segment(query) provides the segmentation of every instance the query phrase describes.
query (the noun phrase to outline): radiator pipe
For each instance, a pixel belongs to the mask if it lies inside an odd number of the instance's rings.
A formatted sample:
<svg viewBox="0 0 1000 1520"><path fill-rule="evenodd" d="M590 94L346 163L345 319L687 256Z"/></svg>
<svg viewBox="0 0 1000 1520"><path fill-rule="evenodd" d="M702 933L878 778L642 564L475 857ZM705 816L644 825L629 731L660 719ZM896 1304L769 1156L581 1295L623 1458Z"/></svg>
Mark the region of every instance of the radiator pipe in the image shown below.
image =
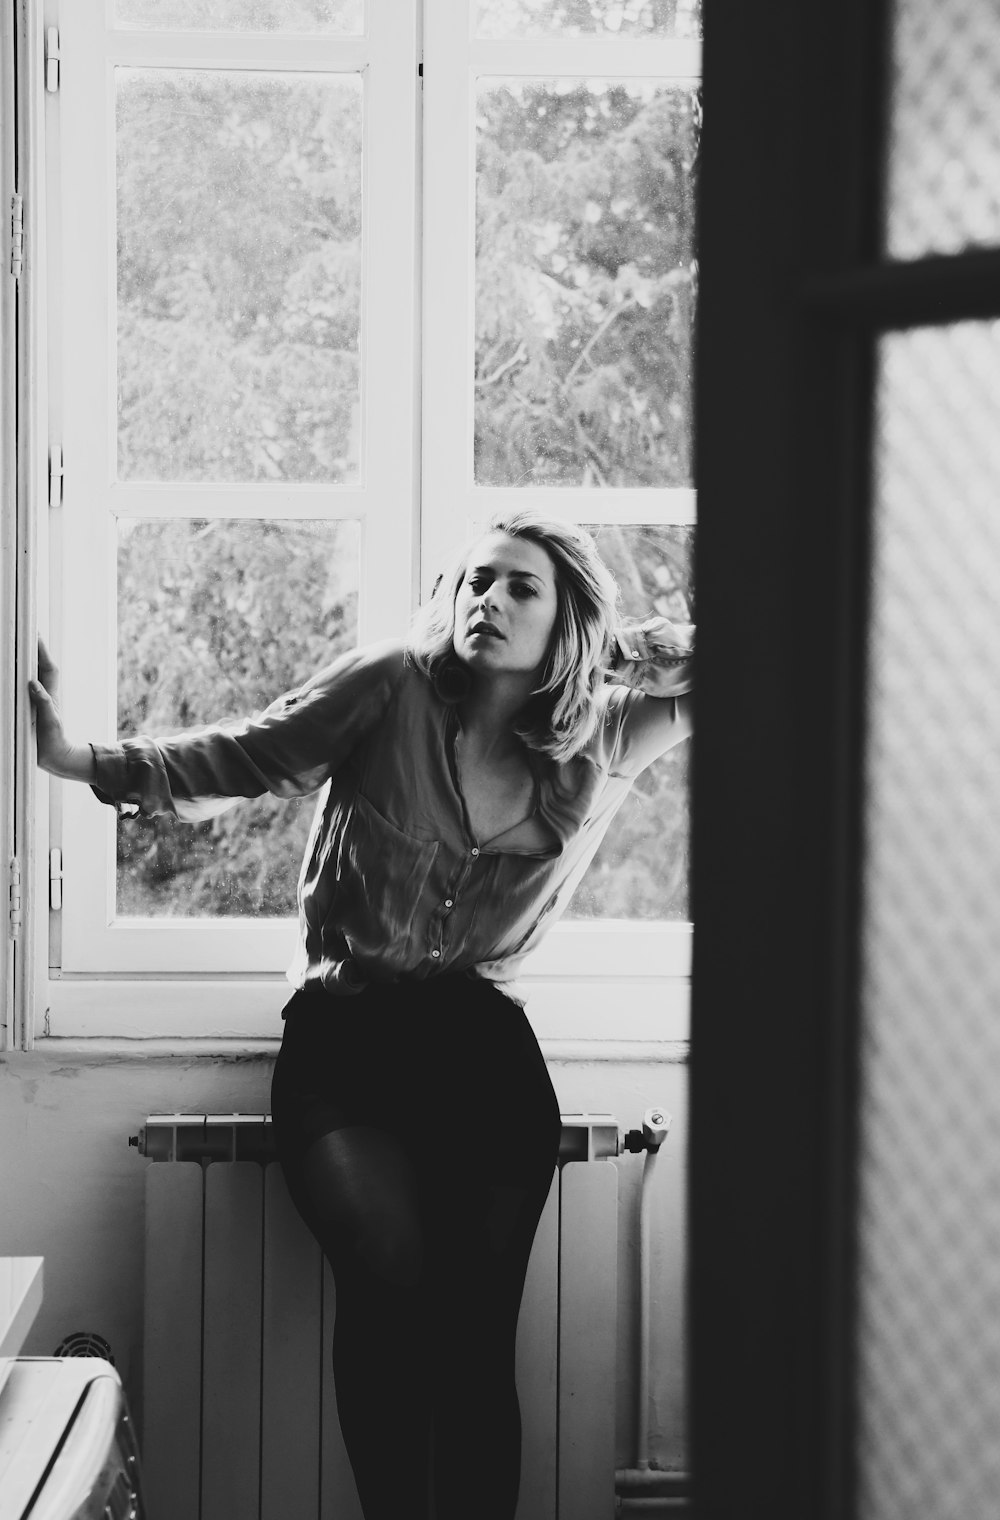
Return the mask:
<svg viewBox="0 0 1000 1520"><path fill-rule="evenodd" d="M639 1307L638 1406L637 1412L636 1467L641 1471L649 1469L650 1326L650 1235L649 1220L652 1191L650 1186L659 1152L659 1147L649 1149L644 1158L640 1190L639 1263L640 1280Z"/></svg>
<svg viewBox="0 0 1000 1520"><path fill-rule="evenodd" d="M652 1107L645 1112L641 1131L630 1131L624 1138L624 1148L631 1151L645 1150L643 1170L640 1187L639 1234L639 1311L637 1367L638 1373L637 1408L636 1466L641 1472L649 1468L649 1411L650 1269L649 1222L651 1191L650 1184L657 1155L669 1132L672 1117L661 1107Z"/></svg>
<svg viewBox="0 0 1000 1520"><path fill-rule="evenodd" d="M625 1149L645 1151L640 1190L639 1228L639 1322L636 1460L635 1468L617 1470L615 1475L616 1515L624 1520L631 1515L651 1515L668 1516L690 1512L690 1476L684 1473L652 1469L649 1465L650 1303L650 1219L652 1192L651 1183L658 1153L669 1132L670 1116L662 1107L646 1111L641 1132L633 1131L625 1139Z"/></svg>

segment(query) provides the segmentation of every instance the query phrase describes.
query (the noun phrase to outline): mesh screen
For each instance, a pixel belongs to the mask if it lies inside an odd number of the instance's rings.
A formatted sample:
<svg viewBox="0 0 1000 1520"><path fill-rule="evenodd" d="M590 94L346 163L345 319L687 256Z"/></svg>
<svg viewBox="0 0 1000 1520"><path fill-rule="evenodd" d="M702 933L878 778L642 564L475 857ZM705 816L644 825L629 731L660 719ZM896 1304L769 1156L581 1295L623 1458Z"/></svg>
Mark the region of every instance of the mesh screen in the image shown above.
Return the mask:
<svg viewBox="0 0 1000 1520"><path fill-rule="evenodd" d="M993 1520L1000 1511L1000 415L1000 322L917 331L882 340L877 425L877 479L870 658L867 831L863 941L859 1308L860 1520Z"/></svg>
<svg viewBox="0 0 1000 1520"><path fill-rule="evenodd" d="M892 47L893 88L889 130L887 244L890 255L903 258L1000 242L1000 10L994 0L895 0Z"/></svg>

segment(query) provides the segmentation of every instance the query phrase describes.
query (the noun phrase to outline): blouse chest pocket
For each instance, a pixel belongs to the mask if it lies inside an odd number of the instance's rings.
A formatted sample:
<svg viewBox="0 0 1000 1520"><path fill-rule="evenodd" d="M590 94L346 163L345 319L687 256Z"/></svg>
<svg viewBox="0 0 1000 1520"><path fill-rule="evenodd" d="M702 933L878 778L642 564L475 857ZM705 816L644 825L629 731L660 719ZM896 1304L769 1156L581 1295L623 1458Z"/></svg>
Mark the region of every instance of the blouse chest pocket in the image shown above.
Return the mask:
<svg viewBox="0 0 1000 1520"><path fill-rule="evenodd" d="M497 902L503 904L503 912L496 921L496 936L490 954L491 958L518 954L534 935L540 923L548 919L558 901L558 892L551 889L556 872L556 854L552 852L546 855L499 855L491 858L494 870L493 885Z"/></svg>
<svg viewBox="0 0 1000 1520"><path fill-rule="evenodd" d="M418 840L400 830L382 815L361 792L357 793L345 821L336 856L336 886L325 926L346 937L355 956L384 955L394 938L411 934L418 907L440 845L435 841Z"/></svg>

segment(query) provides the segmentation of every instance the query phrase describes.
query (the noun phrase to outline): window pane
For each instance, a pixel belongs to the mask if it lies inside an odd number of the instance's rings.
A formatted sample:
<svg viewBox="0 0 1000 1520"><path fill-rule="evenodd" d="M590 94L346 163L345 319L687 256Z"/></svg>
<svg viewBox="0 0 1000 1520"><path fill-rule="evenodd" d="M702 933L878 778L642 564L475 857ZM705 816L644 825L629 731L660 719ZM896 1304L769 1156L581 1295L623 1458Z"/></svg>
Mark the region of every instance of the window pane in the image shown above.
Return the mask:
<svg viewBox="0 0 1000 1520"><path fill-rule="evenodd" d="M994 1432L1000 1427L1000 1192L997 1187L997 1094L1000 1090L1000 958L997 954L1000 830L997 826L1000 742L1000 438L995 401L1000 388L1000 322L983 322L896 334L881 340L877 394L865 802L860 1049L857 1368L858 1520L911 1516L986 1516L995 1512L1000 1473Z"/></svg>
<svg viewBox="0 0 1000 1520"><path fill-rule="evenodd" d="M481 485L690 486L692 478L692 373L695 294L695 172L700 116L699 95L689 88L642 81L494 80L481 86L478 101L475 428L475 479Z"/></svg>
<svg viewBox="0 0 1000 1520"><path fill-rule="evenodd" d="M613 36L650 36L681 39L698 38L701 34L701 0L478 0L477 36L490 39L505 38L561 37L584 35Z"/></svg>
<svg viewBox="0 0 1000 1520"><path fill-rule="evenodd" d="M996 6L976 0L895 0L892 46L893 81L889 129L887 247L891 255L901 258L957 251L972 246L1000 243L1000 113L996 110L1000 84L1000 28Z"/></svg>
<svg viewBox="0 0 1000 1520"><path fill-rule="evenodd" d="M119 68L117 74L118 155L118 471L127 480L229 482L273 481L346 483L358 480L361 269L361 82L357 76L272 76L252 73Z"/></svg>
<svg viewBox="0 0 1000 1520"><path fill-rule="evenodd" d="M689 918L688 895L689 832L688 787L689 744L683 742L644 772L625 801L572 900L566 918L620 918L685 921ZM695 530L689 527L661 526L653 527L604 527L592 529L602 557L621 587L624 615L638 620L657 613L678 622L695 622L692 574Z"/></svg>
<svg viewBox="0 0 1000 1520"><path fill-rule="evenodd" d="M310 33L357 35L363 31L364 17L363 0L116 0L116 25L124 27L203 31Z"/></svg>
<svg viewBox="0 0 1000 1520"><path fill-rule="evenodd" d="M161 735L259 711L356 643L360 532L355 522L119 519L118 562L118 732ZM213 819L193 826L168 818L124 818L118 824L117 910L122 916L280 916L294 913L297 876L316 799L289 802L268 798L244 802Z"/></svg>

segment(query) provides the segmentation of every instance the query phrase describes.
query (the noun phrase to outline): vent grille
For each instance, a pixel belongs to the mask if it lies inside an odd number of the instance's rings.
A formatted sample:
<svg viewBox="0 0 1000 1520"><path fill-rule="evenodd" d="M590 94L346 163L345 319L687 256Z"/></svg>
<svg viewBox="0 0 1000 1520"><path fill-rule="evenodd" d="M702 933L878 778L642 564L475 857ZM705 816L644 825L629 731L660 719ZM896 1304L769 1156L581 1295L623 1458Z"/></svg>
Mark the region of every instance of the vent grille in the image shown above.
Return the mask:
<svg viewBox="0 0 1000 1520"><path fill-rule="evenodd" d="M71 1357L79 1357L100 1358L115 1366L115 1361L109 1342L96 1332L78 1331L66 1336L55 1349L53 1355L58 1358Z"/></svg>

